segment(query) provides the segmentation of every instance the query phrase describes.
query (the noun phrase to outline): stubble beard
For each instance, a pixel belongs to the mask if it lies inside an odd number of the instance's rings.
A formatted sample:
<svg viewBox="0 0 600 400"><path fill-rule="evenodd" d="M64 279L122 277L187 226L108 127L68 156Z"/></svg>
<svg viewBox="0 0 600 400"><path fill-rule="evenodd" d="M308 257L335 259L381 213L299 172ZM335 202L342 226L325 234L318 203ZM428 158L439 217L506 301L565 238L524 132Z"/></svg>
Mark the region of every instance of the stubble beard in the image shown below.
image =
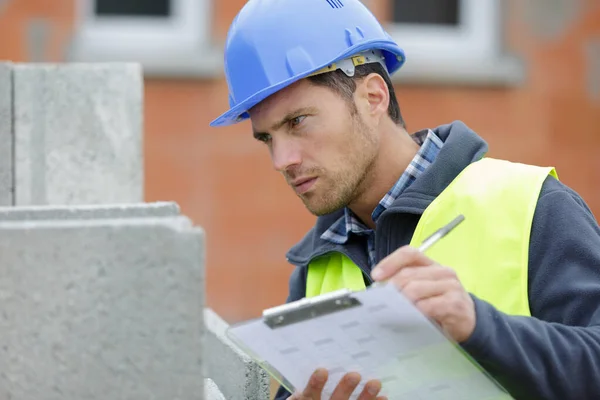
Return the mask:
<svg viewBox="0 0 600 400"><path fill-rule="evenodd" d="M321 216L329 214L348 206L366 190L366 184L372 174L376 159L376 144L372 134L359 116L355 116L353 126L354 130L352 134L356 141L360 141L347 155L354 154L354 159L347 158L344 162L345 169L332 175L320 174L318 182L319 190L315 192L309 192L299 196L302 200L309 212L316 216Z"/></svg>

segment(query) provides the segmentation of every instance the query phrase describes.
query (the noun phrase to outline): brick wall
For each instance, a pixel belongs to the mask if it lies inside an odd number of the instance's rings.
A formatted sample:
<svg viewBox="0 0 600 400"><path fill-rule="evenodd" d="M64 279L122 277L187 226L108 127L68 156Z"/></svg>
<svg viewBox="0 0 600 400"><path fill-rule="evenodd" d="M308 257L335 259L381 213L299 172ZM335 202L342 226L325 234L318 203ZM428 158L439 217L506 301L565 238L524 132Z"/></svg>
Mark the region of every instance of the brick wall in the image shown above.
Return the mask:
<svg viewBox="0 0 600 400"><path fill-rule="evenodd" d="M271 167L266 150L252 139L248 123L218 130L210 129L207 124L227 107L226 83L221 78L198 80L147 79L145 98L145 167L147 200L175 200L181 205L182 211L207 230L207 303L226 320L232 322L258 315L262 309L283 302L287 293L287 279L292 269L285 262L284 253L310 227L314 219ZM489 141L492 155L518 161L556 166L562 180L580 192L596 214L600 213L600 159L595 155L600 146L599 46L600 30L600 8L597 1L552 2L552 8L543 0L525 2L510 0L508 31L511 48L523 57L527 67L525 84L516 88L498 88L410 85L398 85L399 100L410 131L461 119ZM0 59L29 62L33 54L28 42L32 26L47 30L47 49L44 60L61 61L73 24L73 0L11 0L0 6ZM214 4L216 39L222 41L232 18L245 0L220 0ZM376 3L378 15L386 15L385 3ZM45 25L34 25L42 17Z"/></svg>

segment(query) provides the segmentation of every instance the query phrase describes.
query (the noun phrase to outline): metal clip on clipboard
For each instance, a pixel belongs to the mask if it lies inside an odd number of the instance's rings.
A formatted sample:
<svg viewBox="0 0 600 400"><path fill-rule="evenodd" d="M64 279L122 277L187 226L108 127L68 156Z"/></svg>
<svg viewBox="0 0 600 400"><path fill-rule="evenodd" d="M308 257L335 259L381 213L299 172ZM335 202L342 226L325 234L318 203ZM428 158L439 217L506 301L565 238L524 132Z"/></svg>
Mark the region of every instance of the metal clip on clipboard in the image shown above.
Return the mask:
<svg viewBox="0 0 600 400"><path fill-rule="evenodd" d="M300 300L268 309L263 311L263 321L272 329L303 321L358 306L361 304L359 300L351 296L352 291L345 289L336 291L319 296L310 298L304 298Z"/></svg>

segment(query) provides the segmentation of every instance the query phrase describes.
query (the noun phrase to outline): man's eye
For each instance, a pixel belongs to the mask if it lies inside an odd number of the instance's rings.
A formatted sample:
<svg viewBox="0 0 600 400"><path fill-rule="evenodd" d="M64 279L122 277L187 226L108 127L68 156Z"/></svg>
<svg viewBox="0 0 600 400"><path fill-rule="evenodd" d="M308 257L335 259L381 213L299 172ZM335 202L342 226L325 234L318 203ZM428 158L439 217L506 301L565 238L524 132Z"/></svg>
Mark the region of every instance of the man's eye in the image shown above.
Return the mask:
<svg viewBox="0 0 600 400"><path fill-rule="evenodd" d="M290 120L290 123L291 127L295 127L301 123L304 120L305 116L297 116Z"/></svg>
<svg viewBox="0 0 600 400"><path fill-rule="evenodd" d="M261 134L256 136L256 139L264 143L268 143L269 142L271 138L270 135L266 134Z"/></svg>

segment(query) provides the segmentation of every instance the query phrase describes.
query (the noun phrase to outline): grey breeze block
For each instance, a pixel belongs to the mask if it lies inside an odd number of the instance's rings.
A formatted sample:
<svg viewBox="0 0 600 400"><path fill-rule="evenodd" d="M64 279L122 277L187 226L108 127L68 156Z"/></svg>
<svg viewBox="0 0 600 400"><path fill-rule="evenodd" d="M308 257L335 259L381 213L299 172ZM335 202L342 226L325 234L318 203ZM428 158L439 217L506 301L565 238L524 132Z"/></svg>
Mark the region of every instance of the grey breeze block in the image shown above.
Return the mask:
<svg viewBox="0 0 600 400"><path fill-rule="evenodd" d="M143 86L142 71L138 64L109 63L103 64L17 64L13 65L14 96L13 100L14 168L15 205L128 203L143 201L143 139L142 134Z"/></svg>
<svg viewBox="0 0 600 400"><path fill-rule="evenodd" d="M205 348L204 359L207 376L211 378L219 388L226 399L231 400L268 400L270 395L270 379L268 374L255 362L232 342L226 335L228 324L211 309L207 307L204 312L205 327Z"/></svg>
<svg viewBox="0 0 600 400"><path fill-rule="evenodd" d="M204 395L202 340L204 297L204 233L185 217L162 218L49 221L0 222L0 398L16 400L95 400L202 399Z"/></svg>
<svg viewBox="0 0 600 400"><path fill-rule="evenodd" d="M0 207L0 221L43 220L53 219L68 220L76 219L81 220L107 218L107 219L128 218L153 217L163 217L176 216L180 214L180 208L178 204L174 202L153 202L153 203L94 205L76 205L78 206L60 205L25 206L15 207Z"/></svg>
<svg viewBox="0 0 600 400"><path fill-rule="evenodd" d="M9 206L13 204L13 116L12 105L13 100L12 85L12 67L10 63L0 63L0 206Z"/></svg>
<svg viewBox="0 0 600 400"><path fill-rule="evenodd" d="M209 378L205 378L204 383L205 381L205 400L226 400L225 398L218 387L214 382L213 380Z"/></svg>

